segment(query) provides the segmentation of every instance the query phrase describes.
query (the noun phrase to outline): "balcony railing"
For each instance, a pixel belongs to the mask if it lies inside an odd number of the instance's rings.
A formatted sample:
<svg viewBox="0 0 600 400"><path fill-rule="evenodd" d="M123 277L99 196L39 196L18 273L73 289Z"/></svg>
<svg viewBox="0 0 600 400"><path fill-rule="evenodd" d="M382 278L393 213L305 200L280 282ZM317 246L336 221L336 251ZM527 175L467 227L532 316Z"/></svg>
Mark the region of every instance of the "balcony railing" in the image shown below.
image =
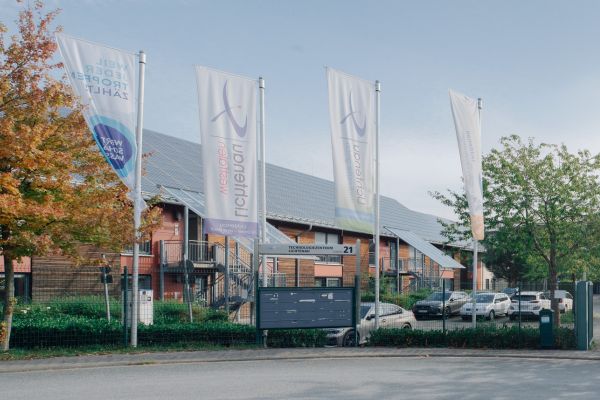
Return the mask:
<svg viewBox="0 0 600 400"><path fill-rule="evenodd" d="M169 267L183 267L184 253L184 241L161 241L161 263ZM190 240L188 243L188 259L194 263L211 263L214 261L213 248L207 241L198 241Z"/></svg>

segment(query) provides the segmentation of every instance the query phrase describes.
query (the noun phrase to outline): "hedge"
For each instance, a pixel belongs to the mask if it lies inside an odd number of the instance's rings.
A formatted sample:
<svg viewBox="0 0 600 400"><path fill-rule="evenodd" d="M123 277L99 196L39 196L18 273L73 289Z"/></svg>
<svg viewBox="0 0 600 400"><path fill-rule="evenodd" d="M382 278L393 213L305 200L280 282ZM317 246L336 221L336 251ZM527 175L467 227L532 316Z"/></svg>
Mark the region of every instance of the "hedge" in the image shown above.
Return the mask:
<svg viewBox="0 0 600 400"><path fill-rule="evenodd" d="M395 304L404 308L411 311L413 305L418 301L426 298L433 292L428 289L421 289L421 290L407 294L400 294L380 293L380 301ZM375 302L375 294L372 292L366 292L361 294L361 302Z"/></svg>
<svg viewBox="0 0 600 400"><path fill-rule="evenodd" d="M28 317L21 317L14 320L11 336L11 347L19 348L73 347L95 345L120 345L123 339L122 332L122 325L118 322L108 323L106 320L72 316L50 316L42 317L36 315ZM140 346L182 343L192 343L231 346L231 345L254 344L256 340L256 329L252 326L223 322L211 322L198 323L180 323L145 325L138 325L138 342ZM317 329L305 330L275 330L269 332L268 341L268 347L319 347L325 344L325 331Z"/></svg>
<svg viewBox="0 0 600 400"><path fill-rule="evenodd" d="M15 308L15 318L37 316L41 318L70 316L83 317L90 319L106 319L105 300L103 296L66 296L53 299L47 302L19 305ZM188 304L176 301L154 301L154 324L168 324L182 322L188 322L189 318ZM193 318L195 322L214 321L228 321L227 313L193 304L192 309ZM110 298L111 318L118 320L122 318L122 305L118 299Z"/></svg>
<svg viewBox="0 0 600 400"><path fill-rule="evenodd" d="M540 347L539 330L534 328L522 328L520 333L518 327L505 328L490 326L473 329L469 328L445 331L437 330L427 331L399 329L379 329L371 333L369 340L369 346L419 347L442 347L465 348L508 349L524 348L535 349ZM561 328L554 328L555 349L575 349L577 344L573 329Z"/></svg>

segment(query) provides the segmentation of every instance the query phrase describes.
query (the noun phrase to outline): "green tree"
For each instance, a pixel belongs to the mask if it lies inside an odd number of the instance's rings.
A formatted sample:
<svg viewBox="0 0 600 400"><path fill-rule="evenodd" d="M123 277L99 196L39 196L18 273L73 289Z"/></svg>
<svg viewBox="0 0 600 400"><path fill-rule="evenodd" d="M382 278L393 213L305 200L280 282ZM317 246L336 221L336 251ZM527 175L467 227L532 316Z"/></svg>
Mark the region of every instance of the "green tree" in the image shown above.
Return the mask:
<svg viewBox="0 0 600 400"><path fill-rule="evenodd" d="M600 170L600 157L586 150L570 153L565 145L537 144L531 138L525 143L517 135L501 138L499 149L495 149L483 158L484 210L488 235L483 243L492 260L500 261L504 270L512 265L521 268L518 275L534 274L541 269L548 281L553 298L559 276L585 271L591 275L599 274L597 264L589 264L597 259L599 242L600 224L597 216L600 209L600 186L598 181ZM465 195L450 191L446 195L434 191L433 196L454 209L459 217L458 223L445 225L444 233L450 241L469 237L468 213ZM559 321L558 302L553 299L552 306L557 324Z"/></svg>

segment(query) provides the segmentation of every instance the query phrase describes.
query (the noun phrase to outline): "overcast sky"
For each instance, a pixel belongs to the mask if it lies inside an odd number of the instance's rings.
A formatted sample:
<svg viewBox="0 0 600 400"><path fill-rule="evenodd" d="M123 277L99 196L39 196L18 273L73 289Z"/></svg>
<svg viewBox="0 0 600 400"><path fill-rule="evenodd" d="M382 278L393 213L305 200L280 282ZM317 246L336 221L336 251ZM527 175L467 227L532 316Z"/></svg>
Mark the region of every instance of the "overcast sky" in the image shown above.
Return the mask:
<svg viewBox="0 0 600 400"><path fill-rule="evenodd" d="M497 145L499 138L513 133L547 142L564 143L572 150L584 148L600 152L600 50L600 1L459 1L323 1L294 1L90 0L48 0L48 6L63 8L57 22L71 35L133 51L144 49L147 54L145 128L199 142L199 131L196 88L192 65L199 64L253 77L263 76L266 81L267 161L324 178L332 179L331 149L328 116L325 65L371 80L381 80L381 192L415 210L452 218L452 213L428 195L428 190L461 189L459 158L447 92L450 87L470 96L484 98L482 143L484 152ZM14 0L0 0L0 13L3 23L16 19Z"/></svg>

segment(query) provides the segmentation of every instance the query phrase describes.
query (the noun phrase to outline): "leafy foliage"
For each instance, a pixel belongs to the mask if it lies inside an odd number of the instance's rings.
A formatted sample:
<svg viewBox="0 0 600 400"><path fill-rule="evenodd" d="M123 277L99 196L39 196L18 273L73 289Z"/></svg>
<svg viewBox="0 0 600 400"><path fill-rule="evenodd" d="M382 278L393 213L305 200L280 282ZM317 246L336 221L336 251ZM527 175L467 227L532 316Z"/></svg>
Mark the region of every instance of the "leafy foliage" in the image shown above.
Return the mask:
<svg viewBox="0 0 600 400"><path fill-rule="evenodd" d="M596 277L600 272L598 264L600 252L600 184L600 157L586 150L570 153L565 145L537 144L531 139L525 142L515 135L501 139L500 149L494 149L483 158L484 211L487 235L484 244L486 251L484 259L497 274L512 281L523 276L530 278L547 278L550 290L554 290L560 275L580 274L585 270ZM469 234L468 208L465 195L450 191L446 195L435 191L432 195L446 205L453 208L459 218L458 224L441 221L448 241L465 240ZM559 317L557 301L552 301L557 321Z"/></svg>
<svg viewBox="0 0 600 400"><path fill-rule="evenodd" d="M495 326L487 326L474 329L470 328L451 330L444 332L440 330L425 331L401 329L379 329L371 333L368 345L375 346L422 347L482 348L499 349L506 349L521 348L536 349L540 347L539 329L529 328L522 328L520 333L518 327L504 328L499 328ZM574 330L560 327L554 329L555 349L576 349L576 344Z"/></svg>
<svg viewBox="0 0 600 400"><path fill-rule="evenodd" d="M6 40L7 27L0 22L0 249L4 262L7 279L0 336L2 347L7 351L10 338L13 297L13 262L27 256L61 253L83 261L78 249L79 243L92 243L106 250L118 251L134 240L132 217L132 206L127 196L127 190L102 156L89 133L81 113L81 106L64 80L54 79L55 72L62 65L51 62L57 47L51 25L59 11L54 11L44 14L42 1L35 1L20 12L17 23L18 33ZM157 222L161 211L155 208L148 213L144 226L147 233ZM84 260L89 263L102 263L102 260Z"/></svg>

